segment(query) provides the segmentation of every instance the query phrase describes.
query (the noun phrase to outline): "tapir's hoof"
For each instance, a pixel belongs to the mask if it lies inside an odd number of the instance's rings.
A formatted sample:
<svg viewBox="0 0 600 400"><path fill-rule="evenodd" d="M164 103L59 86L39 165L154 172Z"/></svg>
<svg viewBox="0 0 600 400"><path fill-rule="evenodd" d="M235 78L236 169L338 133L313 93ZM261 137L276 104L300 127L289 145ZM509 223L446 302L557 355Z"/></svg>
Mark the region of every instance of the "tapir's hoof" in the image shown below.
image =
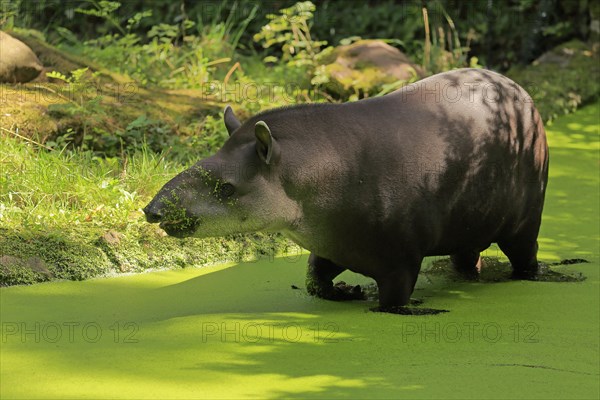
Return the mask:
<svg viewBox="0 0 600 400"><path fill-rule="evenodd" d="M538 281L539 271L515 271L513 270L511 277L511 279L516 280L523 280Z"/></svg>
<svg viewBox="0 0 600 400"><path fill-rule="evenodd" d="M379 307L372 308L371 311L403 315L431 315L449 312L448 310L442 310L426 308L422 308L402 306L377 306Z"/></svg>
<svg viewBox="0 0 600 400"><path fill-rule="evenodd" d="M345 281L341 281L336 283L333 287L334 296L333 300L365 300L366 298L365 294L364 294L360 285L349 285L344 282Z"/></svg>

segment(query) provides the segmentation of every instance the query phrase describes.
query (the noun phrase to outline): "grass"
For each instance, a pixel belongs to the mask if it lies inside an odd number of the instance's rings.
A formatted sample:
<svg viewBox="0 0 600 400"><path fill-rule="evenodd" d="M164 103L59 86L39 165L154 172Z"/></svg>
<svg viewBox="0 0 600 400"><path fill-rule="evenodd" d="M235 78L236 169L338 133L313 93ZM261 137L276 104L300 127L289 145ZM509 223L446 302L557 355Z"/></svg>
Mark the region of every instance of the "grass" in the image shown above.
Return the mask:
<svg viewBox="0 0 600 400"><path fill-rule="evenodd" d="M92 227L103 227L124 228L129 224L139 222L142 216L140 209L171 176L182 170L182 166L166 161L160 156L145 149L120 159L95 157L92 152L44 151L10 138L3 138L0 156L3 167L3 174L0 181L1 192L0 196L1 210L0 219L6 227L30 229L58 229L68 226L85 234Z"/></svg>
<svg viewBox="0 0 600 400"><path fill-rule="evenodd" d="M89 151L46 151L9 137L3 137L1 141L0 160L2 171L0 178L0 285L24 284L55 279L70 279L79 280L114 272L133 272L156 268L178 268L190 265L200 266L228 260L252 259L258 254L277 253L289 247L289 243L279 237L260 234L200 240L193 238L182 240L166 237L164 232L154 225L147 224L141 210L167 181L186 167L145 149L117 158L99 158Z"/></svg>
<svg viewBox="0 0 600 400"><path fill-rule="evenodd" d="M512 281L499 283L449 281L423 273L414 296L425 300L424 306L451 311L437 316L404 316L367 312L374 302L330 302L312 298L303 291L306 255L247 263L232 263L200 269L186 269L79 282L60 282L0 289L2 398L418 398L599 398L600 300L599 133L599 103L558 120L548 131L551 154L550 179L540 241L540 259L547 262L567 258L587 258L591 263L556 267L556 271L585 274L586 281L565 283ZM352 283L370 282L357 274L344 273L341 278Z"/></svg>

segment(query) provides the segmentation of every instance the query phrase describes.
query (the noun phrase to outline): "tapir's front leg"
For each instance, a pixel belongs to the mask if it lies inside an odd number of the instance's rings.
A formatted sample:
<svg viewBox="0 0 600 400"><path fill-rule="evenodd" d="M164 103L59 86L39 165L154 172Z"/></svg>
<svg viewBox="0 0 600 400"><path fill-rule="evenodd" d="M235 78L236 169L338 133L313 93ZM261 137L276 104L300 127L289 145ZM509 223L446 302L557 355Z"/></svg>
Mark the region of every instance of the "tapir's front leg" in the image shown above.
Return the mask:
<svg viewBox="0 0 600 400"><path fill-rule="evenodd" d="M390 265L385 274L378 276L376 280L378 285L379 295L379 306L371 310L376 311L398 314L419 315L436 314L448 311L425 308L419 308L409 307L409 305L420 305L422 301L409 298L414 290L421 264L423 258L416 258L413 260L405 259Z"/></svg>
<svg viewBox="0 0 600 400"><path fill-rule="evenodd" d="M410 301L410 297L414 290L421 264L420 260L410 262L403 260L392 265L387 269L387 273L381 275L376 278L379 292L379 304L381 310L392 309L409 305Z"/></svg>
<svg viewBox="0 0 600 400"><path fill-rule="evenodd" d="M333 285L333 279L347 269L312 253L309 257L306 282L306 286L308 293L314 296L330 300L342 300L363 299L364 295L361 290L360 286L357 286L349 288L345 285Z"/></svg>

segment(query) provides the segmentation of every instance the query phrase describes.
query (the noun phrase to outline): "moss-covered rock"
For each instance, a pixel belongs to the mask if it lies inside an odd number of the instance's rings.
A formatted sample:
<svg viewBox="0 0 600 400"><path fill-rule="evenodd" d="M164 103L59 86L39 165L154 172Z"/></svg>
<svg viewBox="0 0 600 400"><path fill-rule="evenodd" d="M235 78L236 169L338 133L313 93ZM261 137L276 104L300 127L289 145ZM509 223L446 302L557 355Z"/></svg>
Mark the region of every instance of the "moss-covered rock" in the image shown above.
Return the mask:
<svg viewBox="0 0 600 400"><path fill-rule="evenodd" d="M37 257L32 257L27 260L19 257L7 255L2 255L0 258L0 286L16 285L21 284L28 284L36 282L41 282L49 280L53 277L52 273L48 271L43 260Z"/></svg>
<svg viewBox="0 0 600 400"><path fill-rule="evenodd" d="M361 93L366 95L378 93L387 85L398 83L398 87L423 77L424 73L419 66L411 62L407 56L397 49L380 40L360 40L351 44L335 48L330 56L324 59L324 63L319 73L329 77L330 83L327 87L341 95Z"/></svg>
<svg viewBox="0 0 600 400"><path fill-rule="evenodd" d="M105 254L95 246L54 233L24 232L17 233L2 229L0 235L0 285L27 284L54 279L82 280L109 272L113 266Z"/></svg>

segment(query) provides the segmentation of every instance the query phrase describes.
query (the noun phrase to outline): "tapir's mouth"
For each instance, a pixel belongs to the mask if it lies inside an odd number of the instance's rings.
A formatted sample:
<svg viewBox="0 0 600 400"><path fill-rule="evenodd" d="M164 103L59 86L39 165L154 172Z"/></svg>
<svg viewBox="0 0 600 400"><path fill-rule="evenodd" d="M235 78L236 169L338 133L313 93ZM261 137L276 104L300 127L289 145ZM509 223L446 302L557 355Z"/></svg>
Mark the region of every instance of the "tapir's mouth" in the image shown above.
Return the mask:
<svg viewBox="0 0 600 400"><path fill-rule="evenodd" d="M196 230L197 224L198 226L198 221L190 218L183 219L163 221L159 224L160 228L164 230L168 235L180 238L188 237L192 235Z"/></svg>

